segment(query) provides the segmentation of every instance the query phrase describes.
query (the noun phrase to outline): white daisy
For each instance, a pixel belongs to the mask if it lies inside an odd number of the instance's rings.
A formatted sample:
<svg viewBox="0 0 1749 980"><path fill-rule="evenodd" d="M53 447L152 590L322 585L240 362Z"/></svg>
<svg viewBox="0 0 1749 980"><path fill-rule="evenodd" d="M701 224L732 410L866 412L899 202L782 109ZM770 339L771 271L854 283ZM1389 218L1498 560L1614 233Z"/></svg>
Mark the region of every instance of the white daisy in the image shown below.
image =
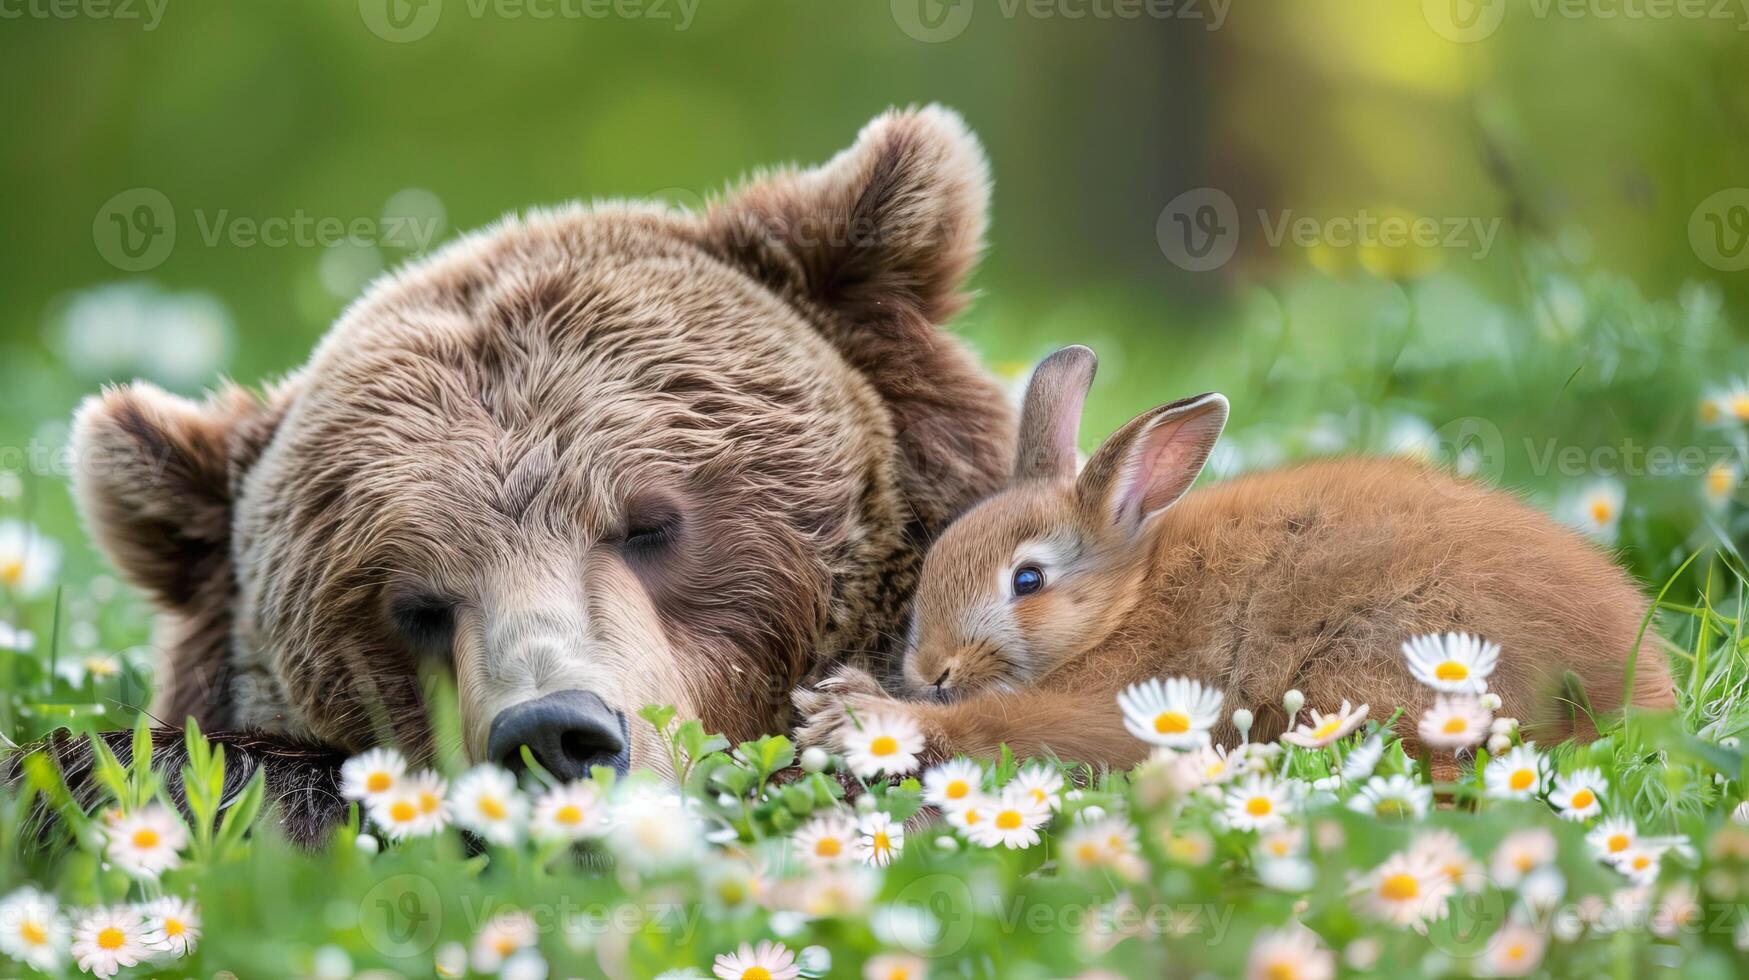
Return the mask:
<svg viewBox="0 0 1749 980"><path fill-rule="evenodd" d="M1048 803L1040 802L1029 789L1012 783L1005 787L992 808L990 818L971 831L974 841L986 847L1003 846L1012 849L1025 849L1040 841L1039 829L1051 819L1051 809Z"/></svg>
<svg viewBox="0 0 1749 980"><path fill-rule="evenodd" d="M867 864L875 866L885 866L892 863L903 849L904 843L903 824L894 821L885 811L874 811L862 816L858 823L860 838L860 853Z"/></svg>
<svg viewBox="0 0 1749 980"><path fill-rule="evenodd" d="M1248 754L1242 751L1229 752L1224 746L1202 745L1188 751L1174 760L1191 774L1196 785L1221 785L1240 775L1246 768ZM1155 750L1161 752L1170 750Z"/></svg>
<svg viewBox="0 0 1749 980"><path fill-rule="evenodd" d="M9 592L19 598L33 598L47 592L55 583L61 559L61 549L59 544L36 529L17 520L0 520L0 592Z"/></svg>
<svg viewBox="0 0 1749 980"><path fill-rule="evenodd" d="M863 980L927 980L927 963L915 955L890 953L873 957L866 962L863 971Z"/></svg>
<svg viewBox="0 0 1749 980"><path fill-rule="evenodd" d="M1556 514L1562 522L1570 525L1603 542L1613 542L1617 535L1625 501L1625 488L1619 480L1606 479L1597 481L1566 497L1557 507Z"/></svg>
<svg viewBox="0 0 1749 980"><path fill-rule="evenodd" d="M1743 474L1741 467L1733 460L1718 460L1709 467L1703 478L1703 492L1708 505L1717 508L1729 502L1742 484Z"/></svg>
<svg viewBox="0 0 1749 980"><path fill-rule="evenodd" d="M1370 777L1383 757L1384 749L1384 740L1377 734L1366 739L1343 760L1340 774L1343 781L1349 783L1355 783Z"/></svg>
<svg viewBox="0 0 1749 980"><path fill-rule="evenodd" d="M1749 422L1749 378L1731 381L1724 386L1710 386L1697 409L1702 424L1715 425Z"/></svg>
<svg viewBox="0 0 1749 980"><path fill-rule="evenodd" d="M704 847L704 829L685 799L670 789L652 788L639 789L624 796L612 809L609 848L621 862L646 871L661 871L684 865L701 853Z"/></svg>
<svg viewBox="0 0 1749 980"><path fill-rule="evenodd" d="M1209 730L1221 717L1222 692L1187 678L1175 677L1166 679L1154 678L1131 686L1117 696L1126 727L1136 737L1151 744L1180 749L1186 749L1208 744Z"/></svg>
<svg viewBox="0 0 1749 980"><path fill-rule="evenodd" d="M450 798L450 812L456 824L473 832L489 843L503 846L513 844L521 834L528 818L529 802L519 790L515 776L507 770L493 764L481 764L470 770L457 781Z"/></svg>
<svg viewBox="0 0 1749 980"><path fill-rule="evenodd" d="M780 942L762 941L756 947L743 942L736 952L717 955L713 968L714 975L721 980L795 980L801 974L793 953Z"/></svg>
<svg viewBox="0 0 1749 980"><path fill-rule="evenodd" d="M14 891L0 901L0 952L42 973L53 973L58 970L68 942L67 926L53 897L28 886Z"/></svg>
<svg viewBox="0 0 1749 980"><path fill-rule="evenodd" d="M95 684L100 684L118 677L122 673L123 665L121 659L111 654L93 651L79 656L70 657L60 663L56 672L75 687L83 686L89 681Z"/></svg>
<svg viewBox="0 0 1749 980"><path fill-rule="evenodd" d="M1479 694L1486 690L1486 681L1497 666L1500 649L1499 645L1465 633L1448 632L1442 635L1430 634L1413 637L1401 646L1412 674L1419 682L1437 691L1450 694Z"/></svg>
<svg viewBox="0 0 1749 980"><path fill-rule="evenodd" d="M1324 946L1315 934L1302 926L1291 925L1283 929L1261 932L1254 940L1248 957L1244 977L1248 980L1330 980L1335 974L1335 955Z"/></svg>
<svg viewBox="0 0 1749 980"><path fill-rule="evenodd" d="M1402 852L1392 856L1383 864L1358 880L1351 890L1357 899L1360 911L1368 916L1399 927L1424 928L1425 923L1443 918L1448 911L1446 901L1455 891L1445 872L1426 856Z"/></svg>
<svg viewBox="0 0 1749 980"><path fill-rule="evenodd" d="M371 819L392 839L430 836L442 830L449 820L444 795L446 787L443 779L434 772L426 771L402 777L396 786L387 793L373 799L370 808Z"/></svg>
<svg viewBox="0 0 1749 980"><path fill-rule="evenodd" d="M1613 862L1639 842L1638 832L1630 818L1619 816L1602 820L1586 834L1586 842L1600 860Z"/></svg>
<svg viewBox="0 0 1749 980"><path fill-rule="evenodd" d="M1434 704L1425 712L1418 725L1418 731L1424 743L1433 748L1456 750L1473 748L1486 738L1491 717L1476 697L1439 695Z"/></svg>
<svg viewBox="0 0 1749 980"><path fill-rule="evenodd" d="M1035 763L1019 771L1008 785L1020 787L1031 797L1034 803L1045 805L1053 812L1061 810L1064 781L1062 773L1054 767L1043 763Z"/></svg>
<svg viewBox="0 0 1749 980"><path fill-rule="evenodd" d="M847 719L840 729L847 763L857 775L867 778L885 773L894 774L908 773L917 767L918 755L924 750L924 739L919 724L910 715L870 713L853 721Z"/></svg>
<svg viewBox="0 0 1749 980"><path fill-rule="evenodd" d="M1637 886L1646 886L1655 883L1660 876L1662 865L1662 858L1665 848L1652 842L1642 841L1633 845L1613 858L1611 863L1618 871L1627 876Z"/></svg>
<svg viewBox="0 0 1749 980"><path fill-rule="evenodd" d="M1557 775L1548 800L1556 808L1563 819L1580 821L1601 813L1601 797L1608 787L1608 782L1597 767L1586 767L1569 774Z"/></svg>
<svg viewBox="0 0 1749 980"><path fill-rule="evenodd" d="M565 840L574 841L604 835L608 830L608 808L603 800L599 785L589 778L553 787L541 794L535 802L530 825L532 835L543 840Z"/></svg>
<svg viewBox="0 0 1749 980"><path fill-rule="evenodd" d="M834 812L823 816L817 816L795 832L794 842L806 861L813 866L835 866L853 863L856 859L859 845L855 823L843 814Z"/></svg>
<svg viewBox="0 0 1749 980"><path fill-rule="evenodd" d="M1370 707L1365 704L1353 709L1345 699L1336 713L1328 713L1312 710L1310 722L1303 723L1296 729L1283 735L1282 740L1307 748L1321 748L1350 734L1365 720Z"/></svg>
<svg viewBox="0 0 1749 980"><path fill-rule="evenodd" d="M1533 743L1525 743L1489 760L1484 770L1485 792L1487 796L1498 799L1532 799L1544 792L1548 785L1549 767L1548 759L1536 750Z"/></svg>
<svg viewBox="0 0 1749 980"><path fill-rule="evenodd" d="M1060 853L1063 861L1073 867L1114 871L1124 878L1136 880L1146 876L1146 865L1141 858L1139 842L1135 828L1121 818L1107 817L1096 821L1080 825L1064 837Z"/></svg>
<svg viewBox="0 0 1749 980"><path fill-rule="evenodd" d="M149 944L144 919L136 908L125 906L96 907L86 912L73 927L70 951L80 970L101 978L112 976L123 968L135 966L151 958L153 951Z"/></svg>
<svg viewBox="0 0 1749 980"><path fill-rule="evenodd" d="M984 777L984 769L977 762L961 758L933 767L924 774L924 801L947 811L970 799L980 790Z"/></svg>
<svg viewBox="0 0 1749 980"><path fill-rule="evenodd" d="M1481 863L1470 855L1457 835L1450 830L1438 829L1419 832L1411 840L1408 850L1411 854L1428 859L1445 874L1454 886L1462 890L1476 890L1483 882Z"/></svg>
<svg viewBox="0 0 1749 980"><path fill-rule="evenodd" d="M1508 888L1515 887L1528 875L1540 868L1552 864L1558 856L1558 845L1553 835L1547 829L1536 828L1511 832L1498 844L1490 859L1490 874L1497 885Z"/></svg>
<svg viewBox="0 0 1749 980"><path fill-rule="evenodd" d="M1253 774L1225 792L1225 816L1231 826L1239 830L1269 831L1281 826L1285 821L1289 801L1287 787L1270 776Z"/></svg>
<svg viewBox="0 0 1749 980"><path fill-rule="evenodd" d="M529 913L518 910L512 910L499 913L487 922L475 938L470 960L475 971L488 974L498 972L510 958L520 951L535 946L538 940L536 925Z"/></svg>
<svg viewBox="0 0 1749 980"><path fill-rule="evenodd" d="M952 826L964 832L968 838L975 839L994 815L997 799L990 794L979 792L947 812L945 820Z"/></svg>
<svg viewBox="0 0 1749 980"><path fill-rule="evenodd" d="M152 940L151 944L160 961L177 959L189 954L197 946L201 933L201 919L197 908L192 902L173 896L165 896L144 907L147 932Z"/></svg>
<svg viewBox="0 0 1749 980"><path fill-rule="evenodd" d="M1384 818L1410 818L1419 819L1425 816L1432 803L1432 788L1417 782L1410 776L1398 774L1386 777L1376 776L1369 779L1349 802L1350 809Z"/></svg>
<svg viewBox="0 0 1749 980"><path fill-rule="evenodd" d="M1518 977L1529 975L1540 963L1547 945L1545 937L1528 925L1510 920L1491 938L1481 960L1479 974L1483 976Z"/></svg>
<svg viewBox="0 0 1749 980"><path fill-rule="evenodd" d="M1299 828L1289 826L1263 835L1258 841L1257 851L1260 856L1269 859L1280 859L1294 857L1301 853L1305 844L1305 832Z"/></svg>
<svg viewBox="0 0 1749 980"><path fill-rule="evenodd" d="M124 870L136 876L153 877L180 864L180 850L188 844L188 833L180 817L160 804L151 803L114 821L105 828L107 857Z"/></svg>
<svg viewBox="0 0 1749 980"><path fill-rule="evenodd" d="M387 748L376 748L349 759L341 768L341 792L344 798L369 804L385 796L398 787L406 772L407 765L403 756L397 751Z"/></svg>

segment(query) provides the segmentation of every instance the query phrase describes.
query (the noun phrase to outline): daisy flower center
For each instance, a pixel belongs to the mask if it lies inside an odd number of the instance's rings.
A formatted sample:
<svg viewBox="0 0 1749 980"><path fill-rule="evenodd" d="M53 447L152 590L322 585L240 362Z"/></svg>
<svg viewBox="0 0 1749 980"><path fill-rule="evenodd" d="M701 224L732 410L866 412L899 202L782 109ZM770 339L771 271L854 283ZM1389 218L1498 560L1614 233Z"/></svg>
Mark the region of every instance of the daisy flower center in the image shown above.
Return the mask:
<svg viewBox="0 0 1749 980"><path fill-rule="evenodd" d="M99 931L95 938L95 942L100 948L113 951L119 949L125 944L126 936L122 930L111 925Z"/></svg>
<svg viewBox="0 0 1749 980"><path fill-rule="evenodd" d="M405 801L398 801L391 805L389 812L391 819L398 823L406 823L415 819L417 815L417 810L412 804Z"/></svg>
<svg viewBox="0 0 1749 980"><path fill-rule="evenodd" d="M771 974L764 966L754 966L744 970L741 976L741 980L771 980Z"/></svg>
<svg viewBox="0 0 1749 980"><path fill-rule="evenodd" d="M1520 943L1515 943L1508 946L1505 952L1506 957L1509 961L1518 962L1525 959L1528 951L1526 946Z"/></svg>
<svg viewBox="0 0 1749 980"><path fill-rule="evenodd" d="M34 946L38 946L46 944L48 940L48 936L46 928L38 922L31 920L25 920L20 928L19 934L25 943Z"/></svg>
<svg viewBox="0 0 1749 980"><path fill-rule="evenodd" d="M1420 893L1419 881L1413 876L1405 873L1400 873L1387 876L1381 883L1379 893L1386 900L1401 902L1417 898Z"/></svg>
<svg viewBox="0 0 1749 980"><path fill-rule="evenodd" d="M484 796L478 800L477 808L482 815L491 820L504 820L508 814L506 807L501 801L494 797Z"/></svg>
<svg viewBox="0 0 1749 980"><path fill-rule="evenodd" d="M442 802L441 798L434 794L429 792L420 792L419 801L420 810L425 813L432 813L437 811L440 807Z"/></svg>
<svg viewBox="0 0 1749 980"><path fill-rule="evenodd" d="M877 853L884 853L890 850L891 844L889 835L883 831L877 831L872 836L872 849Z"/></svg>
<svg viewBox="0 0 1749 980"><path fill-rule="evenodd" d="M1714 496L1720 496L1730 489L1733 479L1733 475L1729 469L1716 466L1708 473L1708 482L1709 488Z"/></svg>
<svg viewBox="0 0 1749 980"><path fill-rule="evenodd" d="M1328 737L1340 728L1343 720L1339 717L1328 720L1318 726L1312 733L1313 737L1321 739Z"/></svg>
<svg viewBox="0 0 1749 980"><path fill-rule="evenodd" d="M964 812L964 818L965 822L968 826L978 823L982 818L979 812L976 808L967 808Z"/></svg>
<svg viewBox="0 0 1749 980"><path fill-rule="evenodd" d="M1181 734L1187 732L1190 728L1190 719L1185 713L1176 711L1166 711L1157 715L1154 721L1154 728L1157 733L1164 734Z"/></svg>
<svg viewBox="0 0 1749 980"><path fill-rule="evenodd" d="M1004 810L999 813L995 819L995 823L998 828L1004 830L1013 830L1019 828L1023 821L1020 813L1015 810Z"/></svg>
<svg viewBox="0 0 1749 980"><path fill-rule="evenodd" d="M1077 848L1077 856L1082 862L1092 863L1097 861L1100 855L1098 847L1094 844L1090 842L1084 842Z"/></svg>
<svg viewBox="0 0 1749 980"><path fill-rule="evenodd" d="M835 857L840 855L842 851L842 845L838 839L831 837L825 837L818 840L815 845L814 852L818 857Z"/></svg>
<svg viewBox="0 0 1749 980"><path fill-rule="evenodd" d="M1246 812L1253 817L1261 817L1269 815L1272 811L1273 807L1271 800L1266 797L1259 796L1250 798L1245 805Z"/></svg>
<svg viewBox="0 0 1749 980"><path fill-rule="evenodd" d="M1587 788L1582 788L1572 794L1571 801L1571 805L1573 809L1584 809L1590 806L1594 803L1596 798L1594 793Z"/></svg>
<svg viewBox="0 0 1749 980"><path fill-rule="evenodd" d="M1031 797L1035 804L1041 804L1045 803L1048 797L1045 791L1039 788L1035 788L1031 790Z"/></svg>
<svg viewBox="0 0 1749 980"><path fill-rule="evenodd" d="M1391 818L1404 816L1407 810L1403 801L1396 799L1381 799L1375 805L1375 814L1381 817Z"/></svg>
<svg viewBox="0 0 1749 980"><path fill-rule="evenodd" d="M1521 872L1528 872L1532 870L1536 867L1536 862L1530 854L1526 853L1519 853L1513 859L1513 864L1515 868Z"/></svg>
<svg viewBox="0 0 1749 980"><path fill-rule="evenodd" d="M8 586L15 587L21 584L25 569L23 559L11 559L0 562L0 577Z"/></svg>
<svg viewBox="0 0 1749 980"><path fill-rule="evenodd" d="M1749 420L1749 394L1740 394L1733 397L1731 401L1731 409L1734 415L1741 420Z"/></svg>
<svg viewBox="0 0 1749 980"><path fill-rule="evenodd" d="M582 822L583 816L580 808L571 804L566 804L558 809L554 815L555 821L562 824L574 825Z"/></svg>
<svg viewBox="0 0 1749 980"><path fill-rule="evenodd" d="M377 771L369 774L366 780L365 787L368 792L375 793L381 793L387 791L392 786L392 778L387 772Z"/></svg>
<svg viewBox="0 0 1749 980"><path fill-rule="evenodd" d="M1461 662L1454 660L1447 660L1438 664L1435 668L1434 673L1437 678L1444 681L1461 681L1467 679L1470 673L1468 666Z"/></svg>
<svg viewBox="0 0 1749 980"><path fill-rule="evenodd" d="M1721 413L1720 408L1716 402L1710 399L1702 401L1699 406L1699 415L1702 421L1709 423L1717 421Z"/></svg>
<svg viewBox="0 0 1749 980"><path fill-rule="evenodd" d="M873 740L870 745L870 754L877 756L888 756L896 754L899 749L898 740L889 735L880 735Z"/></svg>
<svg viewBox="0 0 1749 980"><path fill-rule="evenodd" d="M167 937L178 937L183 935L186 931L186 927L181 920L173 917L166 917L163 924L165 933Z"/></svg>
<svg viewBox="0 0 1749 980"><path fill-rule="evenodd" d="M1607 848L1610 852L1615 853L1625 850L1630 844L1629 838L1626 834L1617 833L1609 837L1606 842Z"/></svg>
<svg viewBox="0 0 1749 980"><path fill-rule="evenodd" d="M1516 791L1522 791L1530 788L1535 780L1535 773L1529 769L1518 769L1511 774L1508 781L1510 788Z"/></svg>
<svg viewBox="0 0 1749 980"><path fill-rule="evenodd" d="M949 799L961 799L967 796L970 791L970 786L965 780L954 780L947 785L943 794Z"/></svg>
<svg viewBox="0 0 1749 980"><path fill-rule="evenodd" d="M1442 730L1445 734L1456 735L1464 733L1468 728L1468 724L1465 719L1458 717L1453 717L1445 722Z"/></svg>
<svg viewBox="0 0 1749 980"><path fill-rule="evenodd" d="M1299 973L1295 966L1290 963L1280 961L1269 963L1262 974L1270 980L1297 980Z"/></svg>
<svg viewBox="0 0 1749 980"><path fill-rule="evenodd" d="M157 847L160 842L160 836L156 831L149 828L138 829L132 836L131 841L134 847L145 850Z"/></svg>
<svg viewBox="0 0 1749 980"><path fill-rule="evenodd" d="M1599 499L1591 502L1590 511L1593 518L1598 524L1606 523L1612 518L1614 511L1614 505L1607 500Z"/></svg>
<svg viewBox="0 0 1749 980"><path fill-rule="evenodd" d="M1632 860L1632 865L1635 870L1642 871L1649 867L1651 863L1650 858L1644 855L1638 855Z"/></svg>
<svg viewBox="0 0 1749 980"><path fill-rule="evenodd" d="M493 949L502 956L508 956L516 952L519 948L519 944L509 935L498 935L492 942Z"/></svg>

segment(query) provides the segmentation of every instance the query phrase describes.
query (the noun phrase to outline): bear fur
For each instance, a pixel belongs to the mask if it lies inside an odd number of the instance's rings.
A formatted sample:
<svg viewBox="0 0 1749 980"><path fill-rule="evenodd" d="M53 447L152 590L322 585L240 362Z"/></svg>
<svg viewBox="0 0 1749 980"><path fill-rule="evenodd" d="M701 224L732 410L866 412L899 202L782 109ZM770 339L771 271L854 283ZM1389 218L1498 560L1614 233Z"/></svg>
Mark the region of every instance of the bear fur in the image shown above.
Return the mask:
<svg viewBox="0 0 1749 980"><path fill-rule="evenodd" d="M161 662L154 716L172 726L192 716L208 731L245 730L259 757L263 739L351 751L390 741L422 757L435 749L422 663L438 659L454 669L464 745L478 759L496 709L558 687L585 687L630 716L645 703L668 703L735 739L788 728L791 689L848 661L889 672L923 550L953 517L1001 485L1013 454L1014 418L1002 391L939 326L959 311L984 233L990 180L982 151L956 114L934 107L883 114L826 165L762 173L697 213L628 204L574 205L507 218L377 282L344 313L304 367L257 395L229 384L199 404L138 382L95 395L76 415L77 498L91 534L113 565L156 601ZM649 725L632 724L631 765L665 767Z"/></svg>

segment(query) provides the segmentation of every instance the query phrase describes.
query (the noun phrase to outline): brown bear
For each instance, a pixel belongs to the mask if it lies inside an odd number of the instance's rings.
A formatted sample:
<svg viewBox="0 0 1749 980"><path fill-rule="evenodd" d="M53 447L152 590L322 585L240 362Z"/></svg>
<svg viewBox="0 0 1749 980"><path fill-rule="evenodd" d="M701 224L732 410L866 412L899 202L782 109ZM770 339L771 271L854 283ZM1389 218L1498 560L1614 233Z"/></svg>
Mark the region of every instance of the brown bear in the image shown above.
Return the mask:
<svg viewBox="0 0 1749 980"><path fill-rule="evenodd" d="M663 702L736 739L787 728L791 688L846 660L890 665L923 549L954 516L1000 485L1012 460L1014 421L1001 390L939 326L962 306L961 287L981 248L989 189L983 153L956 114L937 107L883 114L826 165L761 175L697 213L634 205L569 206L507 218L377 282L340 319L304 367L258 396L229 385L199 404L138 382L92 397L77 414L78 503L102 551L160 607L158 719L256 733L250 737L352 750L391 741L422 755L434 748L421 661L453 667L464 745L472 758L514 762L525 744L549 770L576 777L593 765L667 767L639 707Z"/></svg>

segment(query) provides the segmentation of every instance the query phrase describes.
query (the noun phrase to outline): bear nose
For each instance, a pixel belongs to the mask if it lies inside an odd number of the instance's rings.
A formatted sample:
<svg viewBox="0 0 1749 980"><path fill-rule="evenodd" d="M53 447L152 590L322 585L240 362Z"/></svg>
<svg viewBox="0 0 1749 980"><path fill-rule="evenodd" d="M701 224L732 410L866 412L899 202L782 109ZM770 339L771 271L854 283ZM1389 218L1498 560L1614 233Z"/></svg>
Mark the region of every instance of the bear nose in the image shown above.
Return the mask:
<svg viewBox="0 0 1749 980"><path fill-rule="evenodd" d="M629 767L629 740L625 715L609 707L598 695L584 690L564 690L505 708L493 719L488 736L487 757L514 772L524 768L520 749L526 745L540 765L559 778L567 781L588 777L593 766L611 767L623 776Z"/></svg>

